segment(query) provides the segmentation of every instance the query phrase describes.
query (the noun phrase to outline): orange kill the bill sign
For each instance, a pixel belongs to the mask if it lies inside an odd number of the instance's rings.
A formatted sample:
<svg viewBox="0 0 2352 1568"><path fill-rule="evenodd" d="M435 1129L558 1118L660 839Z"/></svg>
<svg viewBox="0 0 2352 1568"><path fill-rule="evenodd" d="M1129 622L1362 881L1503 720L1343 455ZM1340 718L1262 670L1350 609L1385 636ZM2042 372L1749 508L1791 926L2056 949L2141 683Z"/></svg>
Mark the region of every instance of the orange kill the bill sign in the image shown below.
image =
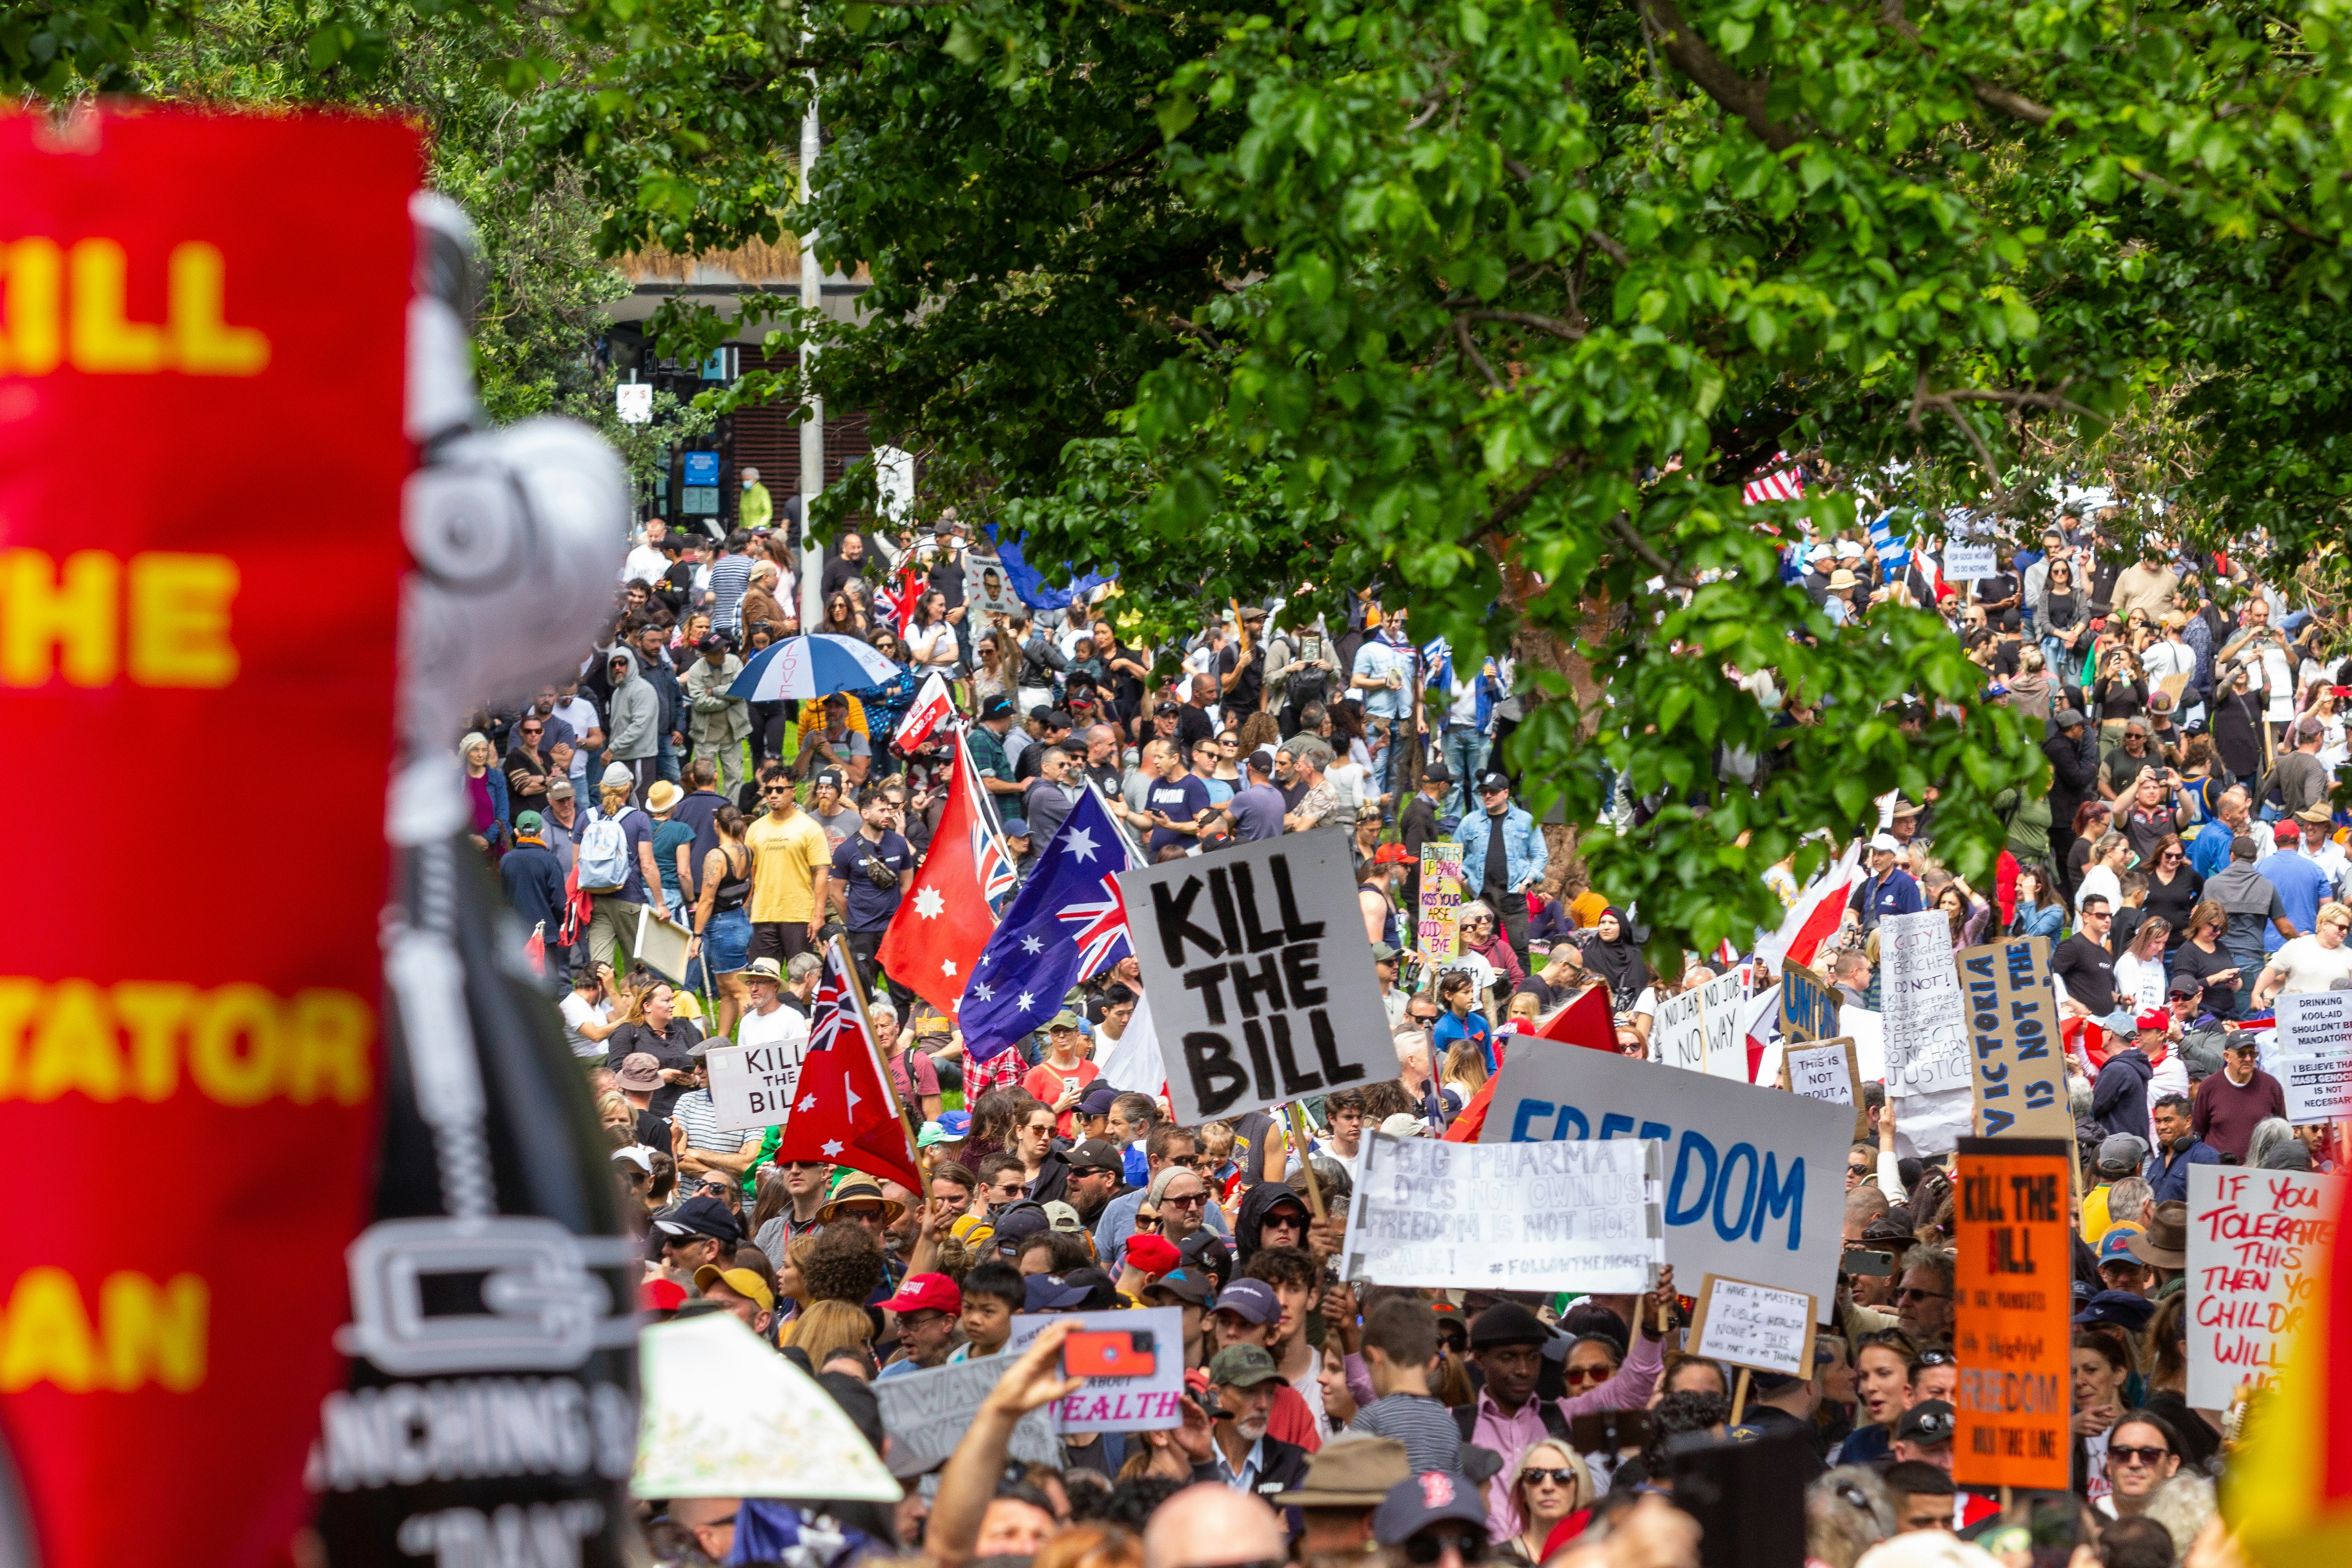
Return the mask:
<svg viewBox="0 0 2352 1568"><path fill-rule="evenodd" d="M2064 1491L2070 1482L2072 1264L2068 1144L2060 1140L1961 1138L1958 1146L1958 1205L1954 1310L1955 1348L1960 1371L1955 1399L1954 1478L1963 1485Z"/></svg>
<svg viewBox="0 0 2352 1568"><path fill-rule="evenodd" d="M344 1247L366 1221L377 1115L384 795L393 734L402 485L412 460L401 420L412 242L406 205L422 171L414 132L383 120L143 113L0 117L0 735L12 898L0 959L0 1136L28 1181L14 1223L0 1227L0 1427L17 1507L0 1551L60 1568L143 1563L230 1568L278 1563L311 1506L301 1479L322 1396L344 1377L332 1334L347 1317Z"/></svg>

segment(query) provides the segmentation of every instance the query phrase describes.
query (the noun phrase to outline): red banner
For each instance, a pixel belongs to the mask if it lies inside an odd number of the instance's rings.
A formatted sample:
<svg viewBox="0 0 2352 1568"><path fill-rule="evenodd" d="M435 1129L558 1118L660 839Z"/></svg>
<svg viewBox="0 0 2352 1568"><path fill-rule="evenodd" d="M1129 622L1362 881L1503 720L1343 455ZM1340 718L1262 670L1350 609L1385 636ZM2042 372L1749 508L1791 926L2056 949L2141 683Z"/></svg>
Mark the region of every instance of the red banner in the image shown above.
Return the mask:
<svg viewBox="0 0 2352 1568"><path fill-rule="evenodd" d="M12 905L0 960L0 1142L16 1160L16 1220L0 1232L0 1415L47 1568L149 1563L225 1568L276 1559L311 1507L301 1479L321 1399L345 1374L331 1335L348 1316L343 1247L365 1221L376 1117L383 801L393 725L401 483L412 458L401 429L404 327L413 252L405 203L422 171L415 134L388 121L152 113L72 121L0 117L0 737Z"/></svg>

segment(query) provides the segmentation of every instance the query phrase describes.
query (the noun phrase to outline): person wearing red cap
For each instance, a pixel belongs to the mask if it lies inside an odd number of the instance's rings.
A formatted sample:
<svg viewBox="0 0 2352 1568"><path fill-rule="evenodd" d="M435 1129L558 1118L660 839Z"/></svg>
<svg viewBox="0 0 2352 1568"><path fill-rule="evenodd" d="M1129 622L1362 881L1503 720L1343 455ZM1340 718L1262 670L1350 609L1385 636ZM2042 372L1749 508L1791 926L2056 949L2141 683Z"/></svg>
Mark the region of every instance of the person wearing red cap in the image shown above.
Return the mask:
<svg viewBox="0 0 2352 1568"><path fill-rule="evenodd" d="M898 1314L898 1351L878 1374L878 1381L943 1364L954 1348L956 1324L962 1309L961 1291L954 1280L942 1273L909 1274L897 1293L879 1303L884 1310Z"/></svg>
<svg viewBox="0 0 2352 1568"><path fill-rule="evenodd" d="M2092 1116L2107 1133L2128 1133L2136 1137L2148 1137L2147 1088L2155 1066L2147 1051L2162 1040L2170 1026L2169 1010L2156 1007L2141 1014L2135 1020L2137 1032L2132 1042L2112 1051L2093 1086Z"/></svg>

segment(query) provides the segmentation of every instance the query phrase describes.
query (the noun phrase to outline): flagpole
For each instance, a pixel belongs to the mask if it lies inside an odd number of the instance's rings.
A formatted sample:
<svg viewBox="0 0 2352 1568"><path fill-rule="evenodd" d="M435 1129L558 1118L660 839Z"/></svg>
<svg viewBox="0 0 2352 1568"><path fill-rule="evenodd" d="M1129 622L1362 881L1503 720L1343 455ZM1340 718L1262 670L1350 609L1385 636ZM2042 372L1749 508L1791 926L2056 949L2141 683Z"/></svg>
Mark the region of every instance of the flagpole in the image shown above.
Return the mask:
<svg viewBox="0 0 2352 1568"><path fill-rule="evenodd" d="M1128 861L1127 869L1133 869L1149 863L1143 858L1140 847L1131 837L1118 811L1112 806L1097 781L1090 775L1081 774L1086 789L1094 795L1120 838Z"/></svg>
<svg viewBox="0 0 2352 1568"><path fill-rule="evenodd" d="M974 799L982 809L975 813L999 852L1010 865L1013 858L1001 831L998 813L992 798L982 783L976 765L970 756L965 730L960 726L954 732L961 765L965 771Z"/></svg>
<svg viewBox="0 0 2352 1568"><path fill-rule="evenodd" d="M886 1061L882 1059L875 1036L866 997L858 971L847 950L845 937L837 934L828 939L828 952L841 967L849 997L856 1008L861 1035L866 1041L884 1093L892 1106L896 1122L906 1134L908 1121L903 1104L899 1101ZM909 1166L919 1172L922 1166L909 1134L908 1145Z"/></svg>

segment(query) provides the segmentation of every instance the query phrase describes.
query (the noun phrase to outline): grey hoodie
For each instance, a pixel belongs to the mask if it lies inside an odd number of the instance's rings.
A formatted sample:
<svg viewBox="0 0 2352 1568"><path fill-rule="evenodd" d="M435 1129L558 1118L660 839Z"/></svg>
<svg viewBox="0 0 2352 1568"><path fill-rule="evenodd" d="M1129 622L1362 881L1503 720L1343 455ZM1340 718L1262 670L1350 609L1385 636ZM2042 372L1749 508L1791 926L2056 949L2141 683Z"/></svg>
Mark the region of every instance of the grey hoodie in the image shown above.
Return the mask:
<svg viewBox="0 0 2352 1568"><path fill-rule="evenodd" d="M605 656L608 665L614 660L626 660L627 677L614 687L608 717L608 748L614 761L634 762L655 756L659 748L660 696L640 672L637 656L625 646L617 646Z"/></svg>

